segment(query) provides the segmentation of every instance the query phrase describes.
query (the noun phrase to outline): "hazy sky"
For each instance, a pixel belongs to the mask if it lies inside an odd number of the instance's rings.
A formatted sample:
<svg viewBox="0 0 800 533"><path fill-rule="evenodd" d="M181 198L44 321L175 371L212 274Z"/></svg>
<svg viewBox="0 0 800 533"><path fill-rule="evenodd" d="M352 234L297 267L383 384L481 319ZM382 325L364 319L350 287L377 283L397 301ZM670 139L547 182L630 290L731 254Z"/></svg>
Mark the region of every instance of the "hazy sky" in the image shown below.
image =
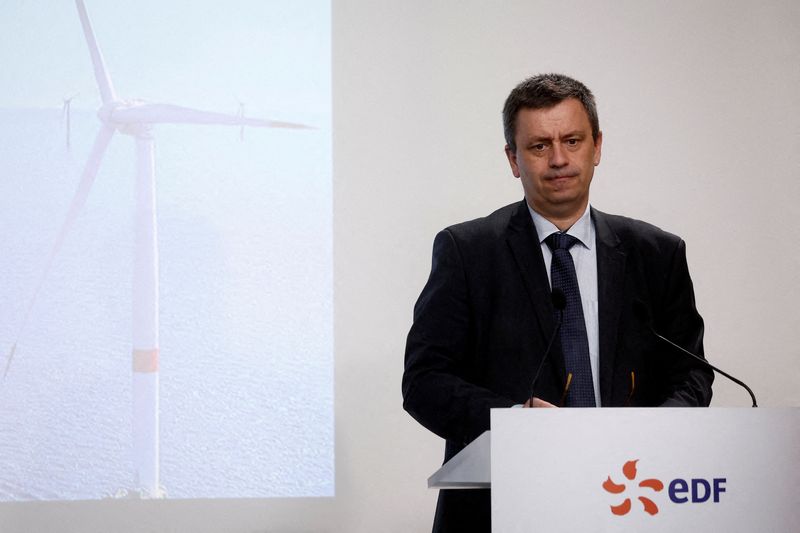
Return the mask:
<svg viewBox="0 0 800 533"><path fill-rule="evenodd" d="M319 104L319 90L329 94L330 78L330 6L328 0L278 1L138 0L134 2L86 0L86 6L118 96L197 107L210 110L236 112L238 99L246 103L248 115L259 111L278 112L290 116L300 112L327 112L329 103ZM77 109L95 109L100 102L88 53L74 2L70 0L0 0L0 108L36 107L59 108L63 98L78 93L73 105ZM309 102L317 102L323 109L309 109Z"/></svg>

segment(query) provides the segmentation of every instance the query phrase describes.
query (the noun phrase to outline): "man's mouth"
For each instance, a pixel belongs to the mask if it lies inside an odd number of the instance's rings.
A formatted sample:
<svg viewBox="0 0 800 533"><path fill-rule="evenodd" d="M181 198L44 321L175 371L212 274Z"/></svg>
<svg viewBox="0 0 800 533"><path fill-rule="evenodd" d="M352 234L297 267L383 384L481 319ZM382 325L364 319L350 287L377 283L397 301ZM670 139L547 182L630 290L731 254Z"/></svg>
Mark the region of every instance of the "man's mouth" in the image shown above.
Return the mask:
<svg viewBox="0 0 800 533"><path fill-rule="evenodd" d="M545 178L547 180L554 181L559 180L563 180L576 177L578 175L574 173L565 173L567 174L546 175Z"/></svg>

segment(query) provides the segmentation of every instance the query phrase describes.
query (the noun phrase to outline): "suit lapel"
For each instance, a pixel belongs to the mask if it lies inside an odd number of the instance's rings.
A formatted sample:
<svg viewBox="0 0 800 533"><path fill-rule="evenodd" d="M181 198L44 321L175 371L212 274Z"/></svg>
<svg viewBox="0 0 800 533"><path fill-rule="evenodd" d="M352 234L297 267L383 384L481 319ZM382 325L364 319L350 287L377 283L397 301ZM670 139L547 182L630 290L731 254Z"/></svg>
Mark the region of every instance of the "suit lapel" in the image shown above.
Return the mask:
<svg viewBox="0 0 800 533"><path fill-rule="evenodd" d="M539 240L529 210L524 199L512 215L508 226L507 237L507 242L518 267L524 286L532 304L542 340L541 345L544 347L552 334L555 327L554 311L551 297L548 277L542 254ZM555 345L549 359L557 371L557 375L563 378L565 374L563 359ZM535 355L541 357L544 353Z"/></svg>
<svg viewBox="0 0 800 533"><path fill-rule="evenodd" d="M614 363L619 320L622 302L626 256L618 237L609 224L607 215L592 208L591 215L595 225L597 252L598 291L600 383L602 405L610 406Z"/></svg>

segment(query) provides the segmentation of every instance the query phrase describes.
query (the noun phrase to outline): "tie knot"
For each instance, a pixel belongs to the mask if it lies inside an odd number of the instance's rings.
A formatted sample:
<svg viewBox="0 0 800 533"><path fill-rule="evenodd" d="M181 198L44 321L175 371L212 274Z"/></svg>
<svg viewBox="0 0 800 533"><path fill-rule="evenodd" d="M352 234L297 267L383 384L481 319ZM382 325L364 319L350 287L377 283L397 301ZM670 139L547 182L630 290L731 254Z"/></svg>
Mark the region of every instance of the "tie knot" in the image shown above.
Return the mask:
<svg viewBox="0 0 800 533"><path fill-rule="evenodd" d="M545 240L546 243L552 251L560 249L568 250L580 240L572 235L560 232L556 232L548 236Z"/></svg>

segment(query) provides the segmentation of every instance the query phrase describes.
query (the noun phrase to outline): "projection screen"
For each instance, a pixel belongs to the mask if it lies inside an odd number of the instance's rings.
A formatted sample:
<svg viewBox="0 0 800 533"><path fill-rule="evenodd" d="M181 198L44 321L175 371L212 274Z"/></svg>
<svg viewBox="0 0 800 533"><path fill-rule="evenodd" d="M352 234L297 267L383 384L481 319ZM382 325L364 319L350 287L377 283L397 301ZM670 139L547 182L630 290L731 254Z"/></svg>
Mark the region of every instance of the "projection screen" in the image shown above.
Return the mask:
<svg viewBox="0 0 800 533"><path fill-rule="evenodd" d="M147 1L123 2L3 2L0 15L2 82L0 86L0 296L0 500L80 500L110 498L201 498L330 496L334 494L330 37L330 7L327 1L275 2Z"/></svg>

